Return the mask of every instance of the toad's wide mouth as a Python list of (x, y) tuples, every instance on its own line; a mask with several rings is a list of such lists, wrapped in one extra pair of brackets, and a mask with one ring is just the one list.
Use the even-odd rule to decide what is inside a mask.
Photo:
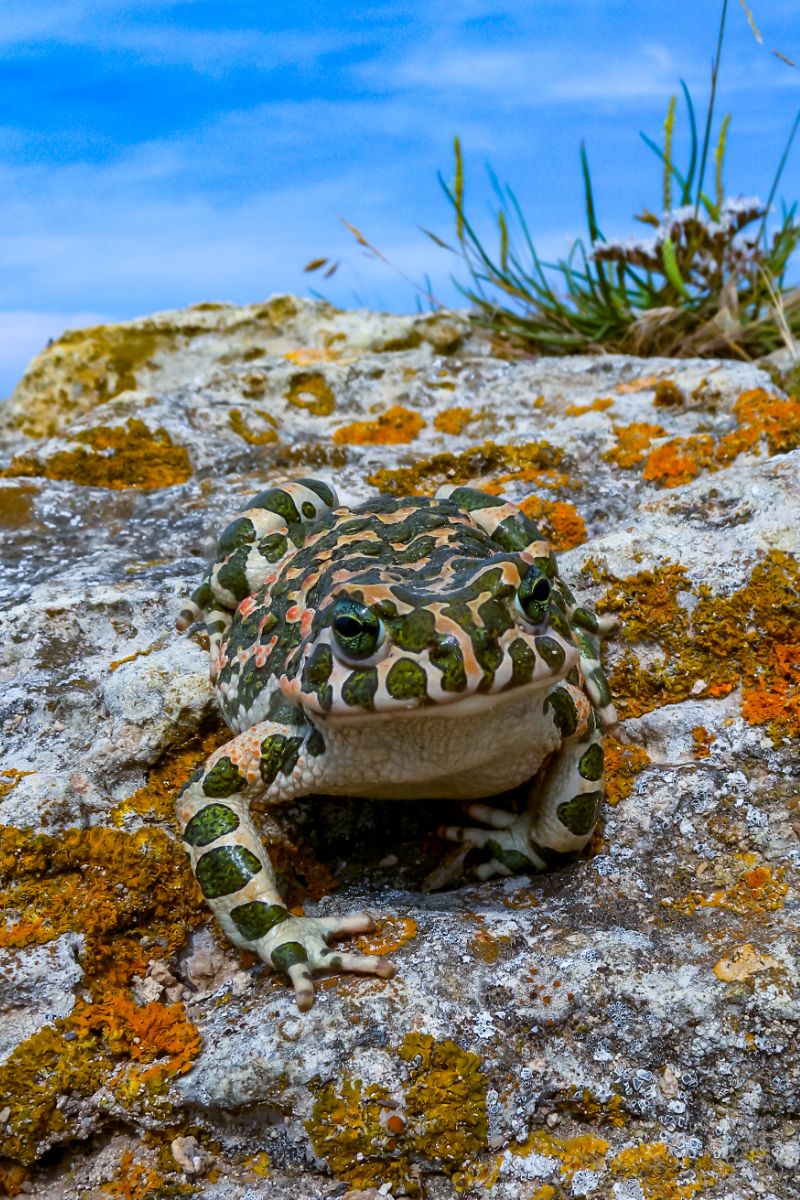
[(324, 723), (373, 721), (379, 718), (407, 719), (412, 716), (441, 714), (451, 720), (463, 715), (492, 710), (503, 703), (504, 698), (537, 691), (544, 693), (579, 667), (580, 653), (576, 645), (549, 628), (546, 634), (529, 633), (514, 629), (496, 645), (496, 663), (490, 663), (485, 646), (479, 652), (470, 640), (463, 641), (457, 659), (442, 666), (432, 662), (428, 648), (419, 652), (396, 648), (378, 662), (367, 662), (362, 666), (342, 661), (322, 639), (307, 655), (303, 665), (292, 678), (281, 676), (280, 687), (288, 702), (304, 709), (312, 720)]

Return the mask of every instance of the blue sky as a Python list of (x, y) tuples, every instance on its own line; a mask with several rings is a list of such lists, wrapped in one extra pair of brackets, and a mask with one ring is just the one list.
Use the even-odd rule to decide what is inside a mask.
[[(307, 293), (318, 277), (303, 274), (303, 263), (321, 254), (345, 260), (337, 275), (319, 286), (335, 303), (412, 311), (415, 292), (402, 278), (365, 256), (337, 219), (352, 221), (401, 271), (420, 280), (427, 271), (437, 297), (454, 301), (451, 257), (435, 248), (417, 226), (450, 236), (450, 215), (435, 175), (452, 173), (452, 136), (459, 133), (466, 156), (469, 208), (488, 224), (491, 199), (483, 168), (487, 160), (516, 190), (543, 255), (561, 254), (584, 228), (578, 152), (581, 136), (588, 144), (601, 226), (609, 237), (634, 232), (632, 214), (645, 205), (658, 210), (661, 192), (660, 166), (638, 137), (640, 128), (659, 139), (666, 103), (682, 76), (703, 108), (719, 13), (717, 0), (386, 0), (20, 0), (3, 0), (0, 9), (0, 396), (8, 393), (33, 353), (68, 326), (119, 319), (204, 300), (256, 301), (276, 291)], [(732, 110), (728, 190), (764, 197), (800, 100), (800, 74), (769, 53), (774, 47), (800, 63), (797, 0), (749, 0), (765, 41), (758, 46), (737, 0), (731, 0), (719, 92), (720, 111)], [(780, 189), (788, 198), (800, 193), (800, 146), (796, 146)]]

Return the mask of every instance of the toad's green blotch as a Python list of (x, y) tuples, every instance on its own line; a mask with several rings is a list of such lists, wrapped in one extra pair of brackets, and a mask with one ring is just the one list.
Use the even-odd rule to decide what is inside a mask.
[(474, 802), (532, 780), (528, 810), (519, 815), (471, 802), (467, 813), (484, 827), (447, 827), (441, 834), (464, 847), (485, 847), (488, 857), (476, 870), (481, 878), (560, 865), (579, 852), (593, 832), (603, 787), (602, 729), (617, 721), (599, 659), (599, 640), (610, 624), (576, 603), (538, 529), (514, 504), (470, 488), (441, 487), (435, 498), (376, 498), (352, 508), (340, 507), (330, 485), (306, 478), (264, 492), (221, 534), (215, 563), (178, 620), (181, 630), (203, 616), (210, 635), (211, 672), (224, 716), (234, 735), (185, 786), (178, 803), (183, 835), (199, 884), (228, 937), (290, 977), (301, 1010), (313, 1004), (313, 970), (332, 969), (390, 977), (395, 971), (385, 959), (333, 951), (327, 939), (374, 928), (367, 913), (328, 919), (292, 916), (282, 904), (268, 857), (248, 812), (253, 796), (276, 802), (313, 792), (392, 799), (454, 798)]

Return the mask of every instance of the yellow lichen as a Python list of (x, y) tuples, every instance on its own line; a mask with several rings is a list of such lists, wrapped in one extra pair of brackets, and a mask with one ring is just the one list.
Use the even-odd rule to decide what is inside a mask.
[(367, 482), (381, 491), (398, 496), (420, 494), (431, 495), (443, 482), (458, 486), (470, 484), (481, 487), (484, 477), (504, 474), (503, 482), (524, 478), (527, 471), (549, 470), (558, 466), (563, 457), (563, 451), (545, 441), (516, 445), (499, 444), (488, 440), (480, 445), (471, 447), (459, 454), (444, 452), (405, 467), (395, 468), (382, 468), (368, 477)]
[(609, 1163), (612, 1174), (625, 1179), (636, 1179), (646, 1200), (689, 1200), (718, 1183), (728, 1175), (732, 1169), (728, 1164), (705, 1155), (695, 1159), (675, 1157), (663, 1142), (640, 1144), (622, 1149)]
[(132, 1150), (124, 1150), (117, 1169), (112, 1179), (102, 1185), (102, 1195), (118, 1197), (122, 1200), (156, 1200), (156, 1193), (163, 1196), (164, 1176), (149, 1163), (135, 1161)]
[(459, 1191), (459, 1175), (471, 1157), (485, 1149), (487, 1137), (486, 1079), (481, 1070), (481, 1059), (449, 1040), (438, 1042), (429, 1035), (415, 1032), (407, 1035), (399, 1051), (401, 1060), (411, 1063), (411, 1075), (405, 1091), (405, 1105), (408, 1122), (410, 1145), (415, 1155), (421, 1155), (438, 1166), (451, 1177), (455, 1187)]
[(234, 408), (230, 410), (228, 419), (231, 429), (246, 442), (251, 445), (265, 445), (274, 443), (278, 441), (278, 435), (275, 418), (267, 411), (263, 409), (256, 409), (252, 410), (266, 423), (266, 428), (254, 429), (248, 424), (240, 408)]
[(133, 653), (118, 660), (112, 660), (109, 664), (109, 671), (114, 672), (121, 666), (150, 654), (159, 646), (159, 643), (154, 643), (149, 647), (138, 650)]
[(397, 404), (382, 413), (373, 421), (358, 421), (341, 427), (334, 432), (333, 439), (336, 444), (368, 445), (373, 444), (404, 444), (414, 441), (427, 422), (418, 413)]
[(520, 505), (523, 512), (534, 521), (541, 530), (545, 538), (550, 541), (556, 551), (566, 551), (586, 541), (586, 528), (583, 518), (574, 506), (568, 502), (552, 501), (534, 495), (525, 499)]
[(469, 424), (479, 419), (481, 414), (476, 414), (471, 408), (455, 406), (444, 410), (434, 418), (434, 427), (440, 432), (459, 436)]
[(671, 380), (660, 380), (655, 386), (653, 402), (654, 407), (680, 407), (685, 403), (685, 398), (681, 389)]
[(557, 1110), (578, 1121), (617, 1127), (623, 1126), (625, 1122), (623, 1097), (614, 1092), (605, 1099), (600, 1099), (589, 1088), (572, 1086), (555, 1094), (554, 1099)]
[(338, 1089), (332, 1081), (313, 1086), (315, 1097), (311, 1118), (305, 1123), (316, 1155), (325, 1159), (333, 1175), (358, 1189), (389, 1183), (393, 1191), (400, 1190), (415, 1196), (419, 1193), (409, 1172), (410, 1166), (405, 1148), (399, 1148), (395, 1135), (388, 1129), (384, 1118), (395, 1106), (388, 1091), (378, 1085), (364, 1086), (360, 1080), (344, 1079)]
[(7, 476), (28, 476), (70, 481), (80, 485), (114, 489), (158, 489), (185, 482), (193, 475), (188, 453), (184, 446), (175, 445), (165, 429), (152, 430), (141, 420), (135, 418), (127, 421), (126, 426), (99, 426), (73, 435), (71, 440), (80, 444), (77, 449), (57, 451), (43, 460), (32, 454), (17, 455), (2, 473)]
[(318, 372), (300, 372), (291, 377), (285, 398), (292, 406), (303, 409), (314, 416), (330, 416), (335, 408), (335, 396), (324, 376)]
[(597, 1170), (603, 1166), (610, 1144), (604, 1139), (592, 1134), (585, 1134), (568, 1138), (560, 1138), (544, 1130), (537, 1129), (531, 1132), (522, 1143), (513, 1143), (510, 1148), (512, 1155), (519, 1157), (527, 1157), (533, 1153), (558, 1160), (561, 1174), (568, 1182), (578, 1170)]
[(450, 1041), (437, 1042), (428, 1034), (410, 1033), (398, 1051), (400, 1059), (409, 1065), (409, 1076), (403, 1084), (403, 1103), (399, 1106), (386, 1089), (378, 1085), (364, 1086), (360, 1080), (345, 1078), (338, 1087), (330, 1081), (314, 1085), (315, 1101), (311, 1118), (305, 1123), (316, 1155), (325, 1158), (332, 1173), (357, 1188), (378, 1187), (385, 1184), (410, 1196), (419, 1196), (419, 1182), (411, 1166), (421, 1158), (447, 1174), (456, 1192), (466, 1189), (475, 1172), (474, 1156), (485, 1149), (487, 1136), (486, 1085), (479, 1058)]
[(7, 768), (0, 771), (0, 800), (5, 799), (14, 789), (18, 784), (21, 779), (36, 772), (20, 770), (12, 768)]
[(29, 524), (32, 516), (34, 498), (37, 494), (36, 488), (32, 486), (8, 484), (0, 487), (0, 528), (7, 529), (18, 529)]

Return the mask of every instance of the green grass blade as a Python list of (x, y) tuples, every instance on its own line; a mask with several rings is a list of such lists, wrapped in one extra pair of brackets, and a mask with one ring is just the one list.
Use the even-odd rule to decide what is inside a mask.
[(693, 103), (686, 82), (680, 80), (686, 104), (690, 127), (691, 148), (689, 165), (682, 191), (681, 203), (685, 205), (691, 202), (691, 193), (697, 161), (697, 148), (698, 144), (696, 120)]
[(699, 212), (713, 118), (715, 103), (717, 82), (728, 6), (728, 0), (723, 0), (718, 36), (716, 53), (712, 65), (711, 86), (705, 126), (698, 181), (697, 196), (695, 203), (695, 216)]
[(587, 223), (591, 242), (593, 243), (598, 240), (605, 240), (597, 224), (588, 158), (584, 141), (582, 140), (580, 146), (580, 155), (585, 195), (585, 204), (587, 216)]
[[(654, 140), (644, 133), (640, 131), (640, 136), (645, 143), (661, 160), (666, 165), (666, 160), (664, 152), (657, 144)], [(684, 193), (687, 186), (687, 181), (674, 165), (674, 163), (670, 163), (670, 171), (672, 175), (681, 186)]]
[(454, 136), (455, 169), (453, 190), (454, 204), (456, 215), (456, 230), (459, 241), (463, 241), (464, 227), (464, 181), (463, 160), (459, 136)]
[(728, 129), (730, 124), (731, 114), (727, 113), (723, 119), (714, 157), (715, 161), (715, 191), (717, 215), (721, 212), (724, 200), (723, 179), (723, 171)]
[(664, 273), (669, 281), (682, 297), (686, 300), (692, 299), (679, 270), (674, 243), (669, 237), (665, 237), (662, 244), (662, 259), (664, 267)]
[[(790, 150), (800, 122), (800, 108), (797, 113), (778, 165), (767, 200), (764, 214), (759, 232), (759, 241), (763, 241), (766, 248), (766, 224), (769, 210), (773, 202), (781, 176), (787, 161)], [(793, 205), (792, 213), (795, 206)]]
[(663, 207), (665, 213), (670, 211), (672, 207), (672, 196), (671, 192), (672, 176), (672, 149), (676, 103), (676, 96), (672, 95), (670, 99), (664, 124), (665, 145), (663, 158), (664, 164), (663, 193)]

